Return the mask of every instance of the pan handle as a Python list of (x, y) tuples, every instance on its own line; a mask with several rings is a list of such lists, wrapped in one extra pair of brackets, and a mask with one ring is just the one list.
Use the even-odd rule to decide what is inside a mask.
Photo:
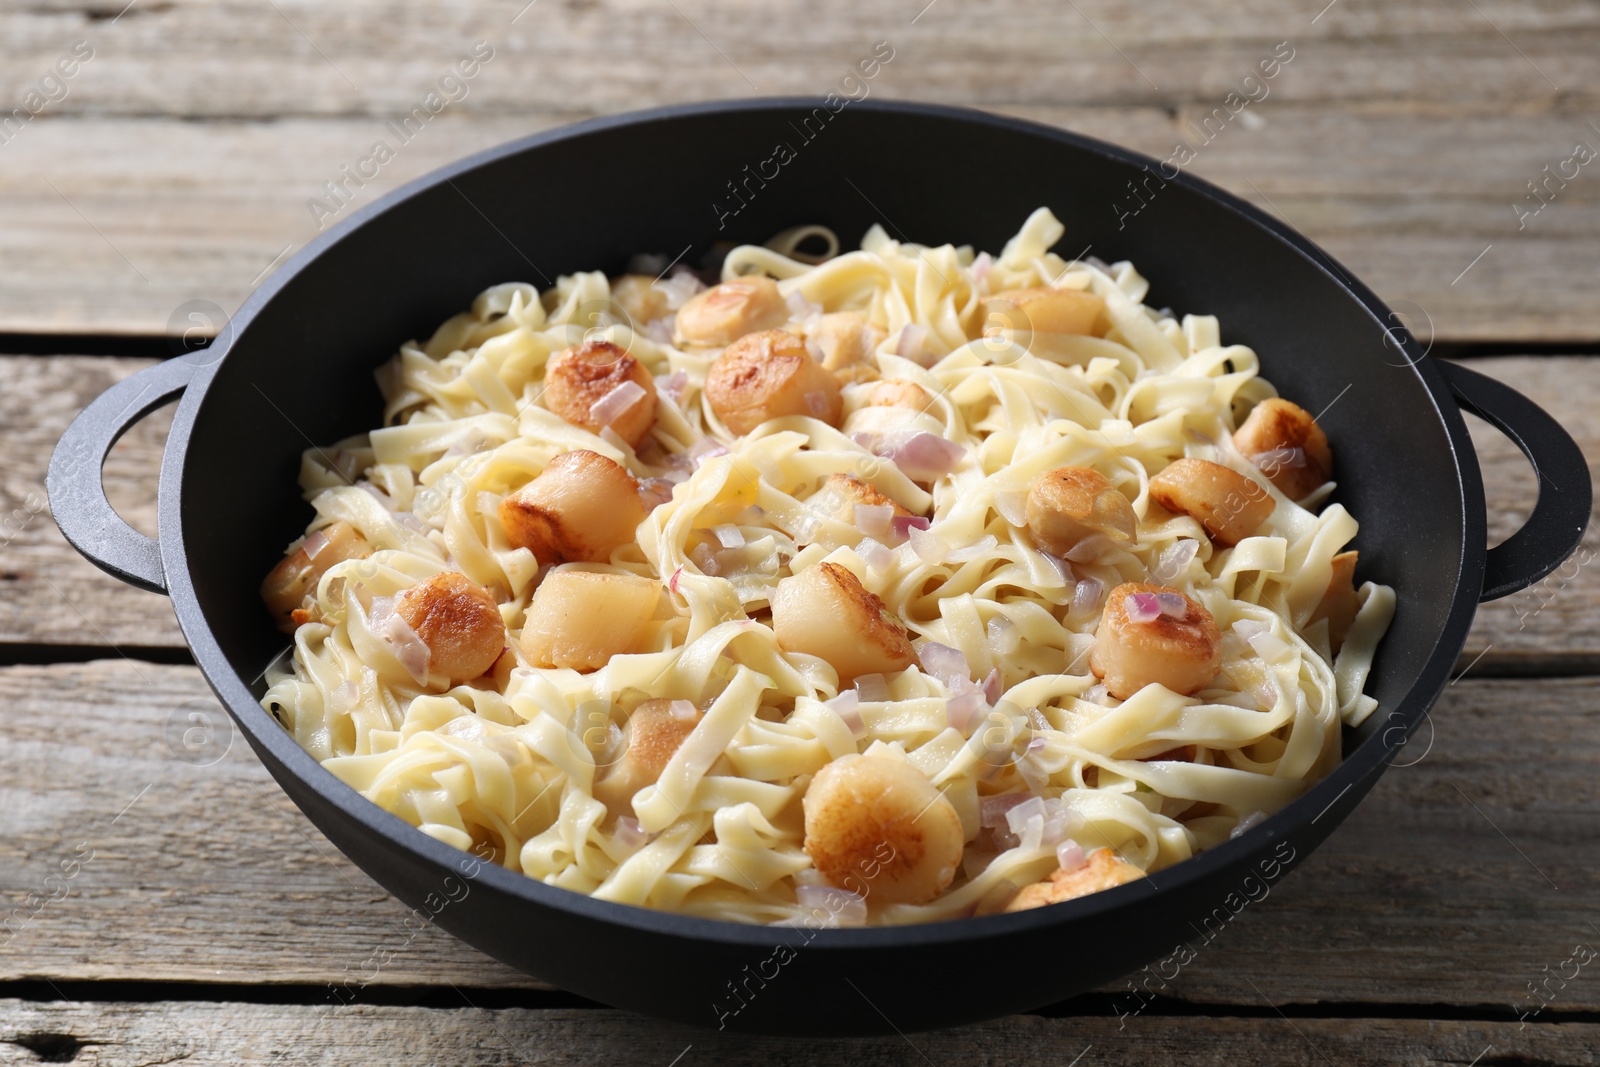
[(186, 358), (173, 358), (148, 368), (115, 384), (90, 403), (70, 424), (51, 455), (46, 484), (52, 515), (68, 542), (91, 562), (122, 581), (152, 592), (167, 593), (158, 541), (130, 527), (114, 510), (106, 497), (101, 470), (109, 450), (128, 429), (184, 390), (202, 367)]
[(1550, 573), (1577, 549), (1589, 521), (1592, 499), (1589, 467), (1580, 448), (1570, 434), (1547, 412), (1508, 385), (1458, 364), (1435, 360), (1434, 364), (1447, 381), (1461, 408), (1491, 423), (1517, 445), (1533, 467), (1539, 486), (1536, 506), (1520, 530), (1499, 545), (1489, 549), (1480, 601), (1494, 600), (1526, 588)]

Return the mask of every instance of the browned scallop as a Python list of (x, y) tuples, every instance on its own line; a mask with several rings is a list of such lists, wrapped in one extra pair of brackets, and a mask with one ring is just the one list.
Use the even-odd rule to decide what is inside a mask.
[(646, 516), (637, 481), (625, 468), (610, 459), (588, 450), (576, 450), (555, 456), (538, 476), (499, 503), (498, 518), (510, 544), (530, 549), (541, 563), (606, 562), (615, 548), (634, 541), (637, 527)]
[(843, 380), (850, 381), (867, 380), (877, 375), (874, 354), (887, 335), (872, 324), (861, 312), (841, 311), (822, 315), (807, 327), (807, 337), (823, 354), (822, 366)]
[(640, 652), (661, 593), (658, 583), (632, 574), (555, 569), (544, 578), (528, 608), (519, 644), (532, 666), (592, 671), (604, 666), (612, 656)]
[(725, 346), (750, 333), (774, 329), (782, 325), (789, 317), (788, 307), (775, 282), (762, 275), (731, 280), (712, 287), (694, 296), (678, 310), (675, 325), (675, 338), (679, 344), (713, 347)]
[(640, 327), (649, 322), (671, 315), (667, 293), (655, 284), (655, 279), (647, 275), (627, 274), (612, 280), (610, 284), (611, 299), (634, 327)]
[(1168, 510), (1190, 515), (1199, 522), (1213, 541), (1223, 545), (1233, 545), (1253, 533), (1272, 513), (1275, 506), (1270, 494), (1255, 481), (1223, 465), (1197, 458), (1180, 458), (1149, 480), (1150, 498)]
[(772, 625), (782, 650), (817, 656), (833, 666), (843, 684), (860, 675), (903, 670), (915, 661), (915, 653), (903, 623), (845, 567), (824, 561), (779, 582), (771, 600)]
[(873, 485), (849, 474), (835, 473), (827, 476), (822, 486), (805, 501), (809, 507), (847, 525), (856, 525), (855, 507), (859, 505), (872, 507), (889, 506), (894, 516), (909, 516), (913, 514)]
[(733, 434), (746, 434), (772, 418), (807, 414), (837, 427), (842, 414), (842, 398), (838, 380), (813, 358), (801, 337), (783, 330), (769, 330), (744, 336), (727, 347), (710, 368), (704, 389), (706, 398), (721, 421)]
[(1310, 413), (1290, 401), (1274, 398), (1258, 403), (1233, 436), (1234, 446), (1266, 475), (1276, 488), (1291, 500), (1300, 500), (1329, 480), (1332, 474), (1332, 456), (1326, 435)]
[(872, 385), (868, 391), (866, 399), (866, 407), (897, 407), (919, 412), (927, 411), (932, 405), (932, 400), (923, 388), (912, 382), (897, 379), (880, 381)]
[(1084, 867), (1070, 872), (1058, 868), (1048, 881), (1032, 884), (1022, 888), (1004, 910), (1010, 912), (1026, 910), (1085, 896), (1121, 885), (1145, 876), (1145, 871), (1117, 857), (1108, 849), (1098, 849), (1088, 854)]
[(395, 600), (394, 613), (405, 621), (429, 649), (429, 672), (446, 674), (454, 683), (477, 678), (494, 666), (505, 647), (506, 634), (499, 608), (491, 595), (482, 587), (457, 572), (441, 572), (402, 592)]
[(613, 817), (630, 814), (632, 798), (643, 788), (656, 783), (666, 765), (704, 715), (689, 702), (653, 698), (640, 704), (632, 713), (622, 731), (621, 754), (615, 762), (598, 771), (592, 794), (606, 806)]
[[(1178, 694), (1189, 695), (1208, 684), (1220, 668), (1221, 632), (1207, 608), (1177, 590), (1149, 583), (1123, 583), (1110, 591), (1089, 657), (1090, 669), (1117, 699), (1127, 699), (1148, 684), (1160, 684)], [(1159, 613), (1137, 622), (1129, 613), (1131, 595), (1176, 596), (1182, 600), (1182, 614)]]
[[(638, 359), (620, 347), (608, 341), (588, 341), (551, 357), (546, 369), (543, 397), (547, 409), (568, 422), (597, 434), (607, 426), (633, 448), (644, 440), (655, 420), (658, 398), (653, 378)], [(618, 405), (612, 391), (630, 384), (640, 390), (625, 404)], [(621, 410), (607, 411), (607, 399)]]
[(308, 596), (314, 595), (319, 581), (331, 566), (349, 559), (368, 557), (373, 548), (350, 523), (340, 520), (309, 535), (268, 573), (260, 588), (260, 595), (280, 630), (290, 634), (303, 622), (308, 620), (301, 611)]
[(906, 761), (890, 754), (846, 755), (823, 767), (810, 781), (802, 802), (805, 829), (804, 848), (816, 869), (829, 883), (861, 894), (874, 903), (927, 903), (951, 884), (964, 852), (964, 834), (955, 808), (922, 773)]
[(1050, 334), (1092, 335), (1104, 308), (1104, 300), (1090, 291), (1039, 287), (998, 293), (983, 302), (983, 334), (989, 336), (1006, 330)]
[(1328, 622), (1331, 649), (1336, 652), (1340, 649), (1359, 609), (1359, 601), (1354, 582), (1354, 573), (1359, 553), (1353, 550), (1335, 555), (1331, 560), (1332, 573), (1322, 600), (1307, 622), (1312, 623), (1325, 618)]
[(1048, 471), (1039, 477), (1031, 487), (1026, 500), (1027, 525), (1036, 542), (1047, 551), (1061, 556), (1089, 536), (1102, 535), (1120, 542), (1130, 542), (1136, 538), (1137, 518), (1130, 502), (1106, 477), (1092, 468), (1069, 466)]

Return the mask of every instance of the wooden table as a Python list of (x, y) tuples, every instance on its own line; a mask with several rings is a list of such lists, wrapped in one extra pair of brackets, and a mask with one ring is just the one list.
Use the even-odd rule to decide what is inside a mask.
[[(677, 100), (829, 90), (879, 40), (895, 49), (872, 94), (972, 104), (1071, 127), (1162, 156), (1282, 41), (1294, 52), (1267, 92), (1200, 151), (1191, 168), (1290, 220), (1373, 285), (1435, 350), (1514, 384), (1570, 425), (1599, 466), (1600, 328), (1600, 163), (1571, 166), (1575, 144), (1600, 145), (1600, 7), (1564, 0), (1531, 6), (1484, 0), (1143, 3), (800, 0), (466, 0), (453, 4), (113, 0), (8, 6), (0, 15), (0, 108), (39, 112), (0, 130), (0, 508), (0, 901), (0, 1063), (796, 1063), (849, 1058), (858, 1063), (1440, 1063), (1490, 1065), (1600, 1063), (1600, 719), (1600, 578), (1576, 563), (1532, 593), (1483, 607), (1456, 679), (1418, 737), (1345, 827), (1259, 907), (1248, 909), (1138, 1016), (1118, 1017), (1120, 983), (1041, 1012), (968, 1028), (853, 1043), (735, 1038), (603, 1009), (512, 972), (434, 929), (402, 933), (404, 908), (334, 851), (280, 793), (240, 740), (219, 734), (198, 762), (168, 740), (211, 702), (163, 600), (119, 585), (76, 557), (51, 524), (42, 489), (49, 449), (73, 413), (108, 384), (161, 356), (197, 300), (227, 311), (319, 226), (310, 206), (480, 40), (494, 57), (370, 182), (349, 188), (356, 204), (466, 152), (583, 116)], [(116, 446), (104, 479), (124, 515), (152, 534), (163, 417), (157, 415)], [(1526, 465), (1502, 437), (1476, 424), (1496, 541), (1517, 527), (1534, 500)], [(335, 1012), (329, 990), (384, 948), (395, 954), (354, 1004)], [(951, 974), (952, 983), (1004, 981), (1004, 976)]]

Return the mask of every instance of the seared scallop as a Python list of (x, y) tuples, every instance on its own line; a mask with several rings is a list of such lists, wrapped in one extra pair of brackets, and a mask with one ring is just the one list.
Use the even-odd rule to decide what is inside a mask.
[(394, 611), (417, 635), (429, 649), (429, 672), (446, 674), (454, 683), (478, 678), (493, 667), (505, 648), (506, 633), (498, 605), (485, 589), (459, 573), (447, 571), (438, 573), (404, 591), (395, 600)]
[(1329, 480), (1332, 473), (1332, 457), (1326, 435), (1310, 413), (1292, 402), (1277, 397), (1258, 403), (1233, 436), (1234, 446), (1266, 475), (1276, 488), (1292, 501), (1303, 498)]
[(1149, 479), (1150, 498), (1168, 510), (1189, 515), (1199, 521), (1212, 540), (1221, 545), (1233, 545), (1253, 533), (1272, 513), (1275, 506), (1269, 493), (1253, 480), (1223, 465), (1197, 458), (1180, 458)]
[(711, 367), (704, 388), (706, 398), (722, 423), (734, 434), (747, 434), (768, 420), (786, 416), (809, 415), (837, 427), (842, 414), (842, 399), (838, 380), (812, 357), (802, 338), (784, 330), (769, 330), (744, 336), (726, 348)]
[(1083, 290), (1039, 287), (998, 293), (983, 302), (984, 323), (983, 332), (987, 336), (1007, 331), (1029, 333), (1083, 335), (1093, 334), (1097, 322), (1104, 309), (1104, 300), (1094, 293)]
[(1010, 912), (1026, 910), (1085, 896), (1121, 885), (1145, 876), (1145, 872), (1115, 856), (1110, 849), (1101, 848), (1089, 853), (1085, 865), (1073, 871), (1059, 869), (1052, 874), (1050, 880), (1023, 887), (1004, 910)]
[(1127, 699), (1148, 684), (1160, 684), (1179, 694), (1188, 695), (1207, 685), (1220, 668), (1220, 631), (1210, 613), (1200, 603), (1174, 589), (1147, 583), (1125, 583), (1114, 588), (1109, 594), (1088, 660), (1091, 670), (1117, 699)]
[(340, 520), (306, 536), (303, 541), (271, 570), (260, 587), (260, 595), (281, 632), (291, 633), (309, 618), (303, 610), (307, 597), (314, 595), (321, 578), (334, 565), (349, 559), (368, 557), (373, 548), (350, 523)]
[(625, 468), (610, 459), (588, 450), (576, 450), (555, 456), (538, 476), (499, 503), (498, 518), (510, 544), (530, 549), (541, 563), (606, 562), (616, 547), (634, 541), (637, 527), (647, 516), (637, 481)]
[(675, 338), (679, 344), (712, 347), (726, 346), (748, 334), (777, 328), (787, 321), (789, 313), (785, 300), (772, 280), (763, 276), (753, 276), (732, 280), (712, 287), (691, 298), (676, 313)]
[(608, 428), (635, 449), (646, 438), (655, 420), (658, 398), (653, 378), (637, 358), (609, 341), (588, 341), (551, 357), (546, 369), (543, 397), (546, 408), (570, 423), (597, 434)]
[(915, 653), (903, 623), (892, 615), (878, 597), (866, 589), (851, 571), (837, 564), (821, 562), (779, 582), (771, 600), (772, 624), (780, 648), (821, 658), (833, 666), (843, 684), (860, 675), (901, 671), (915, 662)]
[(704, 715), (690, 702), (685, 700), (650, 699), (642, 703), (633, 711), (622, 731), (620, 756), (612, 763), (598, 771), (592, 794), (605, 805), (613, 817), (631, 814), (631, 800), (639, 790), (656, 783), (666, 765)]
[(639, 652), (661, 596), (658, 583), (632, 574), (557, 568), (544, 578), (527, 610), (520, 641), (524, 655), (533, 666), (591, 671), (606, 665), (613, 656)]
[(1047, 551), (1062, 556), (1087, 537), (1101, 535), (1120, 542), (1131, 542), (1136, 536), (1137, 518), (1129, 501), (1105, 476), (1090, 468), (1070, 466), (1051, 470), (1040, 476), (1031, 487), (1026, 500), (1027, 525), (1036, 542)]
[(823, 767), (811, 780), (802, 801), (805, 831), (804, 848), (817, 871), (833, 885), (859, 892), (875, 903), (924, 903), (937, 897), (952, 882), (964, 852), (964, 832), (954, 807), (924, 775), (905, 760), (889, 754), (863, 755), (845, 755)]

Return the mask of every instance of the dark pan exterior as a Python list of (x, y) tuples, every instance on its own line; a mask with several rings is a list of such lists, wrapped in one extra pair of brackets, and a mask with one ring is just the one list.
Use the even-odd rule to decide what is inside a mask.
[[(219, 344), (183, 366), (168, 365), (156, 394), (187, 386), (161, 471), (159, 565), (199, 664), (273, 776), (332, 842), (404, 902), (436, 912), (439, 925), (507, 963), (604, 1003), (712, 1027), (811, 1034), (864, 1034), (948, 1026), (1038, 1007), (1103, 983), (1162, 955), (1226, 918), (1311, 851), (1353, 808), (1440, 692), (1465, 638), (1486, 577), (1485, 524), (1481, 479), (1450, 384), (1374, 296), (1307, 241), (1219, 190), (1116, 148), (1041, 126), (947, 108), (857, 102), (821, 121), (814, 101), (763, 101), (679, 108), (582, 124), (484, 153), (401, 190), (312, 243), (247, 302)], [(1255, 346), (1270, 381), (1321, 418), (1335, 449), (1339, 499), (1360, 521), (1361, 574), (1394, 585), (1400, 602), (1369, 686), (1381, 706), (1360, 730), (1346, 732), (1346, 762), (1303, 798), (1241, 838), (1147, 879), (1091, 897), (1026, 913), (909, 928), (783, 931), (687, 918), (591, 900), (473, 860), (373, 806), (321, 768), (257, 704), (261, 669), (284, 646), (257, 599), (258, 581), (311, 516), (295, 485), (300, 451), (377, 425), (382, 412), (371, 374), (406, 339), (425, 335), (487, 285), (515, 278), (546, 286), (560, 273), (589, 268), (617, 272), (636, 251), (697, 258), (713, 240), (760, 241), (795, 223), (824, 222), (850, 246), (875, 222), (902, 239), (998, 249), (1038, 205), (1049, 205), (1068, 227), (1058, 252), (1131, 260), (1151, 282), (1150, 303), (1221, 317), (1225, 341)], [(60, 518), (70, 538), (104, 566), (139, 584), (160, 585), (142, 548), (87, 514)], [(1502, 594), (1548, 572), (1577, 544), (1569, 517), (1496, 562)], [(81, 478), (81, 465), (64, 442), (51, 490)], [(1485, 410), (1499, 395), (1474, 375), (1452, 379)], [(1571, 441), (1526, 415), (1528, 448)], [(783, 142), (795, 157), (775, 170), (768, 161)], [(1581, 501), (1550, 499), (1587, 514), (1587, 472)], [(104, 545), (122, 536), (125, 559)]]

